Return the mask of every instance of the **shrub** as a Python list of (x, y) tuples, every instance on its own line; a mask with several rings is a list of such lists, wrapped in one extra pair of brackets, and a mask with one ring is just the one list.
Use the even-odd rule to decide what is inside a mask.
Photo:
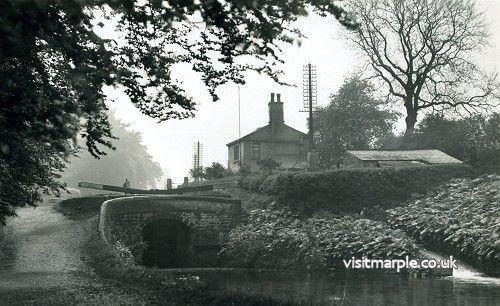
[(272, 171), (277, 169), (280, 167), (280, 163), (272, 158), (264, 158), (266, 159), (261, 159), (256, 161), (257, 166), (260, 168), (260, 171), (265, 172), (272, 172)]
[(221, 164), (217, 162), (213, 162), (211, 166), (209, 167), (205, 167), (204, 170), (204, 174), (203, 178), (207, 180), (211, 180), (220, 179), (228, 175), (228, 170)]
[(420, 256), (420, 251), (413, 241), (401, 231), (392, 229), (382, 222), (359, 218), (359, 216), (346, 216), (342, 218), (321, 218), (317, 217), (302, 219), (283, 209), (257, 210), (252, 211), (246, 223), (234, 229), (229, 233), (227, 241), (221, 252), (222, 257), (232, 265), (255, 268), (323, 269), (331, 267), (342, 267), (342, 259), (349, 259), (353, 256), (360, 258), (364, 256), (374, 258), (403, 258), (407, 255), (414, 258)]
[(405, 200), (413, 193), (425, 193), (428, 189), (452, 178), (471, 175), (470, 167), (463, 165), (436, 165), (393, 168), (348, 168), (317, 172), (284, 173), (265, 176), (261, 175), (242, 177), (240, 183), (241, 188), (272, 195), (279, 204), (295, 208), (308, 213), (321, 209), (325, 209), (336, 212), (347, 212), (358, 211), (365, 207), (378, 205), (382, 207), (390, 207), (401, 201)]
[(241, 176), (246, 176), (250, 174), (251, 173), (251, 169), (249, 165), (245, 163), (241, 163), (239, 168), (237, 172), (238, 175)]
[(409, 205), (388, 210), (388, 222), (395, 228), (404, 230), (421, 242), (426, 244), (429, 248), (444, 252), (450, 252), (462, 258), (492, 274), (500, 274), (500, 217), (499, 194), (500, 176), (491, 175), (479, 177), (473, 180), (469, 179), (456, 179), (430, 192), (426, 196), (419, 199), (410, 201)]

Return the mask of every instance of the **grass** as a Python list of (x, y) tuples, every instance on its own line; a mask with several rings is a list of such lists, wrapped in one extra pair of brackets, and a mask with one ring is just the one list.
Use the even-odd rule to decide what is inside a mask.
[(85, 197), (72, 198), (64, 200), (55, 205), (55, 210), (62, 214), (71, 220), (83, 220), (88, 219), (95, 216), (99, 214), (100, 208), (103, 202), (112, 199), (123, 197), (123, 195), (99, 195), (95, 196)]

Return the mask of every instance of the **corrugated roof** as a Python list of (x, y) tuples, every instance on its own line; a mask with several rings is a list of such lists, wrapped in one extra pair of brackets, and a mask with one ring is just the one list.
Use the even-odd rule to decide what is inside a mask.
[(433, 164), (443, 164), (454, 163), (452, 164), (462, 163), (462, 161), (452, 157), (443, 152), (439, 150), (348, 150), (347, 152), (351, 154), (357, 158), (361, 160), (368, 161), (422, 161), (426, 163)]

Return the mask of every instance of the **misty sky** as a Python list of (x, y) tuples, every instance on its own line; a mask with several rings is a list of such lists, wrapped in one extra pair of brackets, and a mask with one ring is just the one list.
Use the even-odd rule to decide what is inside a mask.
[[(171, 120), (161, 123), (142, 114), (134, 107), (123, 93), (112, 89), (105, 90), (109, 97), (115, 99), (109, 105), (121, 120), (130, 124), (130, 128), (142, 133), (144, 142), (153, 158), (164, 168), (165, 176), (172, 178), (175, 184), (182, 183), (182, 178), (188, 175), (192, 162), (193, 146), (196, 141), (203, 143), (203, 166), (209, 166), (214, 160), (227, 166), (227, 149), (226, 144), (238, 138), (238, 118), (237, 87), (234, 83), (219, 87), (217, 92), (221, 100), (214, 103), (196, 73), (190, 71), (187, 65), (179, 64), (174, 70), (173, 76), (181, 82), (184, 89), (198, 104), (195, 118), (180, 120)], [(279, 86), (268, 78), (254, 73), (247, 73), (247, 83), (241, 87), (241, 132), (243, 136), (266, 124), (268, 120), (267, 106), (271, 92), (281, 93), (284, 104), (285, 123), (303, 132), (307, 132), (306, 119), (308, 114), (299, 112), (302, 108), (302, 65), (310, 62), (318, 67), (318, 105), (328, 105), (328, 97), (340, 87), (345, 77), (356, 71), (362, 63), (361, 58), (348, 45), (340, 34), (345, 31), (334, 18), (311, 15), (299, 20), (296, 24), (307, 37), (301, 46), (284, 45), (284, 81), (299, 85), (295, 87)], [(479, 0), (480, 6), (485, 9), (487, 21), (492, 35), (490, 41), (492, 46), (481, 57), (482, 64), (489, 69), (500, 70), (500, 0)], [(397, 127), (401, 130), (403, 117)]]

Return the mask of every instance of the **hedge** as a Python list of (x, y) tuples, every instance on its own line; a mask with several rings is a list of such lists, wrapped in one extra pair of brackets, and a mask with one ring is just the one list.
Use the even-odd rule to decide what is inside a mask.
[(441, 184), (454, 177), (465, 177), (473, 175), (471, 167), (461, 164), (459, 165), (444, 165), (422, 166), (391, 168), (349, 168), (315, 172), (302, 172), (247, 176), (240, 179), (239, 184), (241, 188), (273, 196), (279, 205), (293, 207), (305, 212), (311, 212), (324, 209), (336, 212), (349, 212), (358, 211), (365, 207), (379, 206), (384, 207), (392, 207), (399, 202), (406, 199), (415, 193), (424, 193), (431, 188)]

